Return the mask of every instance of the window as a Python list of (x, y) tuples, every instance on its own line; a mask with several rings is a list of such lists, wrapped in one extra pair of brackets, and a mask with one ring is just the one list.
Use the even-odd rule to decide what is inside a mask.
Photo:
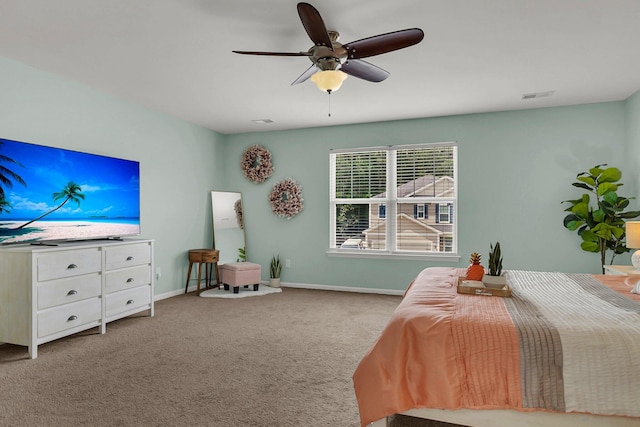
[[(399, 146), (332, 150), (330, 154), (330, 219), (330, 252), (366, 255), (405, 255), (409, 256), (440, 255), (454, 255), (457, 246), (455, 217), (454, 213), (457, 202), (457, 147), (455, 143), (439, 143)], [(351, 242), (359, 242), (356, 246)]]
[(451, 221), (452, 212), (453, 208), (452, 204), (448, 203), (441, 203), (436, 206), (436, 215), (438, 223), (450, 223)]

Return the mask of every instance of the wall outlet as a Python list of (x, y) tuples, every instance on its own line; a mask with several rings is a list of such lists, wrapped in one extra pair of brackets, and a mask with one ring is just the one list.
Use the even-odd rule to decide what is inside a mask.
[(286, 268), (290, 268), (291, 266), (291, 261), (290, 259), (286, 259), (285, 262), (285, 266)]

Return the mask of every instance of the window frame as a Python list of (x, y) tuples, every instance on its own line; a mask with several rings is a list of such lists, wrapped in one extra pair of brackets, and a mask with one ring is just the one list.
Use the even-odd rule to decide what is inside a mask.
[[(438, 223), (445, 224), (451, 223), (452, 211), (452, 204), (448, 203), (438, 203), (438, 210), (436, 222)], [(443, 218), (447, 218), (444, 221)], [(444, 209), (444, 214), (443, 211), (443, 207)]]
[[(330, 166), (329, 223), (330, 240), (327, 252), (329, 256), (360, 258), (379, 258), (429, 260), (448, 262), (457, 262), (461, 259), (458, 253), (458, 235), (457, 218), (452, 225), (452, 252), (423, 252), (398, 250), (396, 246), (397, 225), (396, 223), (398, 206), (402, 204), (419, 204), (424, 206), (424, 217), (429, 218), (428, 204), (448, 204), (450, 208), (447, 213), (450, 224), (452, 217), (458, 218), (458, 162), (457, 141), (426, 143), (369, 147), (331, 149), (329, 162)], [(386, 238), (386, 250), (357, 250), (341, 248), (336, 245), (336, 210), (338, 205), (347, 204), (369, 204), (371, 199), (339, 199), (335, 198), (336, 180), (336, 168), (335, 156), (339, 154), (352, 153), (362, 153), (372, 151), (386, 151), (386, 197), (376, 199), (376, 203), (385, 206)], [(398, 150), (433, 148), (438, 147), (453, 147), (454, 162), (453, 167), (453, 197), (398, 197), (396, 181), (396, 154)], [(433, 212), (434, 218), (439, 217)]]

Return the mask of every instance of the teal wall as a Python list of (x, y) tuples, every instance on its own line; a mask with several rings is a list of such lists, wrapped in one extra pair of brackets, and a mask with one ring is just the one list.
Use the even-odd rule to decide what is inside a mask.
[(210, 190), (224, 180), (224, 145), (222, 135), (165, 115), (157, 113), (15, 62), (0, 57), (0, 138), (10, 139), (136, 160), (141, 161), (141, 209), (143, 238), (155, 239), (155, 261), (162, 274), (156, 285), (156, 295), (183, 288), (186, 278), (186, 252), (189, 248), (208, 247), (212, 245)]
[[(291, 267), (283, 270), (282, 282), (306, 285), (402, 290), (421, 269), (435, 263), (412, 260), (381, 260), (328, 257), (328, 166), (330, 148), (420, 143), (455, 140), (459, 145), (459, 262), (445, 265), (466, 266), (469, 252), (488, 253), (490, 242), (501, 241), (505, 268), (598, 273), (598, 256), (580, 251), (578, 237), (562, 228), (563, 208), (560, 202), (579, 194), (571, 185), (576, 174), (600, 162), (622, 167), (626, 186), (635, 196), (640, 185), (638, 173), (640, 144), (640, 94), (626, 101), (565, 107), (272, 132), (222, 135), (0, 57), (0, 137), (138, 160), (141, 164), (143, 237), (156, 239), (156, 266), (162, 273), (155, 293), (179, 292), (183, 288), (187, 269), (187, 249), (211, 246), (210, 190), (240, 190), (244, 197), (249, 259), (263, 265), (263, 280), (268, 278), (268, 262), (273, 253), (291, 261)], [(273, 184), (286, 177), (294, 178), (303, 188), (305, 210), (289, 221), (271, 214), (267, 197)], [(255, 185), (244, 178), (239, 167), (241, 153), (251, 144), (265, 145), (273, 154), (275, 173), (266, 183)], [(618, 262), (629, 263), (628, 254)]]
[[(300, 130), (240, 134), (226, 137), (228, 161), (238, 163), (243, 150), (251, 144), (260, 144), (272, 151), (276, 172), (266, 183), (256, 185), (245, 179), (238, 168), (229, 168), (227, 177), (245, 197), (249, 258), (266, 266), (273, 252), (291, 260), (291, 268), (283, 269), (282, 282), (370, 288), (403, 289), (422, 268), (438, 264), (418, 260), (362, 259), (327, 257), (328, 242), (329, 148), (421, 143), (453, 140), (459, 143), (459, 201), (458, 222), (460, 262), (444, 265), (467, 266), (469, 252), (478, 251), (487, 256), (490, 242), (501, 241), (505, 268), (597, 273), (599, 269), (599, 257), (580, 251), (578, 237), (562, 227), (564, 214), (561, 201), (576, 197), (579, 191), (570, 186), (577, 173), (600, 163), (625, 166), (625, 102), (614, 102), (577, 106), (458, 116)], [(293, 178), (302, 186), (306, 209), (291, 220), (282, 219), (270, 213), (267, 197), (274, 183), (285, 177)]]

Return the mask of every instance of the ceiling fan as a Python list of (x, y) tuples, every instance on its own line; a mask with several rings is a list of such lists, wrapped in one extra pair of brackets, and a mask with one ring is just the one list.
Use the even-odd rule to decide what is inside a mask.
[(292, 82), (292, 86), (310, 79), (322, 90), (330, 93), (339, 89), (344, 79), (349, 75), (372, 82), (381, 82), (390, 76), (389, 72), (361, 59), (408, 47), (418, 43), (424, 38), (424, 32), (418, 28), (406, 29), (369, 37), (344, 44), (338, 43), (339, 33), (335, 31), (328, 31), (320, 14), (316, 8), (306, 2), (299, 2), (297, 6), (298, 14), (307, 33), (314, 44), (307, 52), (277, 52), (233, 51), (234, 53), (250, 55), (281, 56), (306, 56), (311, 60), (312, 64), (305, 72)]

